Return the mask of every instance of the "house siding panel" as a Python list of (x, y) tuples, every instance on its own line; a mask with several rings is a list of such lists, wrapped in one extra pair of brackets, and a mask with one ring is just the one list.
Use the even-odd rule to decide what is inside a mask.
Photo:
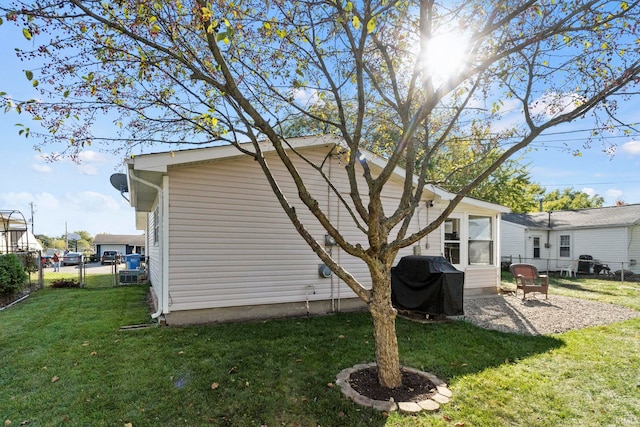
[(153, 241), (154, 220), (153, 209), (152, 212), (147, 214), (147, 222), (148, 226), (147, 233), (147, 243), (146, 252), (149, 260), (148, 265), (148, 271), (149, 279), (156, 297), (156, 299), (160, 297), (161, 288), (162, 268), (160, 260), (161, 260), (160, 245), (156, 242)]
[(501, 254), (506, 257), (512, 257), (513, 262), (518, 262), (518, 260), (527, 258), (527, 253), (525, 245), (525, 231), (524, 227), (511, 223), (503, 221), (501, 231)]
[[(622, 262), (627, 260), (627, 251), (626, 247), (627, 233), (625, 227), (610, 227), (612, 228), (579, 229), (553, 232), (551, 236), (555, 237), (552, 241), (556, 248), (554, 252), (557, 256), (559, 260), (556, 264), (557, 269), (567, 264), (566, 260), (578, 259), (580, 255), (589, 255), (605, 264), (609, 264), (610, 268), (614, 271), (621, 268)], [(563, 260), (559, 255), (560, 235), (570, 235), (572, 242), (571, 257)]]
[[(256, 164), (246, 157), (233, 160), (170, 169), (170, 227), (169, 273), (171, 310), (179, 310), (265, 304), (336, 298), (339, 290), (341, 299), (355, 297), (354, 293), (334, 276), (328, 280), (318, 276), (319, 259), (299, 235), (282, 209)], [(325, 233), (297, 199), (297, 190), (277, 166), (272, 165), (278, 176), (280, 186), (296, 208), (307, 228), (322, 245)], [(342, 265), (365, 285), (369, 286), (367, 269), (363, 262), (332, 248), (334, 255)], [(321, 203), (327, 204), (327, 187), (320, 181), (311, 179), (306, 185)], [(363, 233), (350, 228), (342, 231), (348, 239), (364, 241)], [(337, 203), (333, 200), (334, 208), (329, 210), (338, 222), (344, 214), (338, 211)], [(305, 179), (313, 174), (303, 174)]]

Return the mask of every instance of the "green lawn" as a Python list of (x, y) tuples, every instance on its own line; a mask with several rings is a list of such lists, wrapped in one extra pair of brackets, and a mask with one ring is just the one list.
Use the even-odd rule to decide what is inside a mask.
[[(145, 286), (132, 286), (101, 289), (45, 289), (0, 314), (0, 422), (14, 426), (155, 426), (451, 426), (461, 423), (468, 426), (640, 426), (640, 319), (552, 336), (521, 336), (484, 330), (462, 321), (438, 324), (420, 324), (398, 319), (398, 332), (402, 363), (434, 373), (449, 383), (455, 397), (437, 412), (413, 416), (393, 413), (388, 416), (345, 400), (333, 382), (339, 370), (374, 358), (371, 322), (367, 313), (343, 314), (324, 317), (176, 328), (121, 329), (125, 326), (149, 322)], [(623, 287), (577, 279), (553, 281), (551, 293), (564, 293), (617, 302), (638, 308), (639, 284), (625, 283)]]

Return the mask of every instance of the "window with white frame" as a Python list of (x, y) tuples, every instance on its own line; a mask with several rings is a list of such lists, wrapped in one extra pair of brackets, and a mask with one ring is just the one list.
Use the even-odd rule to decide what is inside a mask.
[(477, 216), (469, 215), (469, 227), (468, 256), (470, 265), (488, 265), (493, 264), (493, 247), (492, 218), (487, 216)]
[(444, 257), (452, 264), (460, 264), (460, 219), (456, 218), (449, 218), (444, 221)]
[(567, 258), (571, 257), (571, 242), (570, 235), (560, 235), (559, 256), (562, 257), (567, 257)]
[(537, 237), (533, 237), (533, 258), (535, 259), (539, 259), (540, 257), (541, 252), (540, 241), (540, 237), (536, 236)]

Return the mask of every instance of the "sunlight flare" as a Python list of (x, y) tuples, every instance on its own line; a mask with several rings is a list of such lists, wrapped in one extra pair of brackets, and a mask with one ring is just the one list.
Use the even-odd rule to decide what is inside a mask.
[(426, 49), (422, 52), (421, 59), (422, 69), (426, 72), (427, 76), (431, 77), (435, 86), (439, 87), (452, 77), (462, 73), (468, 62), (468, 38), (464, 34), (451, 32), (435, 35), (425, 44)]

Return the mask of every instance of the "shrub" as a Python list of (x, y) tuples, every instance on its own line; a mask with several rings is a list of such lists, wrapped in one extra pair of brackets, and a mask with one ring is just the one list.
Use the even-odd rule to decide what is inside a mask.
[(38, 256), (35, 252), (19, 252), (15, 254), (20, 260), (24, 268), (27, 273), (34, 273), (38, 271), (38, 266), (37, 262)]
[(28, 277), (20, 260), (15, 254), (7, 254), (5, 255), (0, 255), (0, 296), (7, 296), (12, 294), (21, 290)]
[(51, 287), (54, 288), (79, 288), (80, 286), (78, 282), (74, 279), (59, 279), (51, 282)]

